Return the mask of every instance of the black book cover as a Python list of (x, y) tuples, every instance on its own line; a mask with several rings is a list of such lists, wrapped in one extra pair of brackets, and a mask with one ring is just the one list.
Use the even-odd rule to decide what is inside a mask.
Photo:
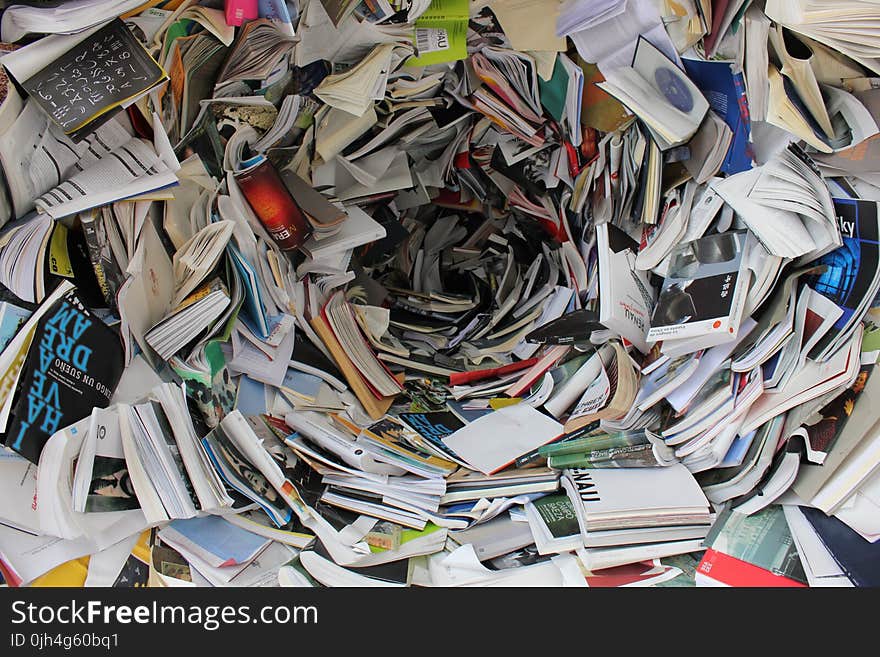
[(37, 464), (43, 446), (55, 432), (89, 415), (94, 407), (108, 407), (124, 368), (124, 352), (118, 335), (87, 308), (75, 289), (60, 298), (38, 323), (23, 369), (17, 398), (4, 443), (32, 462)]
[(442, 440), (466, 425), (463, 421), (451, 411), (432, 411), (421, 413), (400, 413), (399, 418), (405, 424), (442, 451), (452, 454), (451, 450), (444, 444)]
[(164, 77), (164, 72), (135, 38), (122, 20), (115, 19), (73, 47), (37, 73), (20, 82), (30, 96), (64, 132), (77, 141), (121, 110), (122, 103), (141, 92), (148, 89)]
[[(345, 569), (363, 576), (386, 582), (402, 584), (406, 584), (408, 580), (409, 563), (408, 558), (378, 565), (364, 566), (350, 565)], [(318, 555), (335, 564), (332, 557), (327, 549), (321, 541), (317, 541), (312, 549)]]
[(817, 509), (801, 506), (801, 510), (837, 563), (854, 584), (859, 587), (880, 587), (880, 542), (872, 543), (866, 540), (837, 517), (829, 516)]
[(532, 343), (558, 345), (589, 342), (592, 332), (598, 330), (604, 330), (604, 326), (599, 323), (597, 313), (590, 310), (582, 309), (568, 313), (537, 328), (525, 336), (526, 341)]

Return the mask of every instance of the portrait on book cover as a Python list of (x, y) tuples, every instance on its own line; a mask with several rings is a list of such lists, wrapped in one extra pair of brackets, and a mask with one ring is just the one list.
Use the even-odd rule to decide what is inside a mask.
[(124, 459), (96, 456), (92, 471), (92, 476), (85, 508), (88, 512), (128, 510), (141, 508)]

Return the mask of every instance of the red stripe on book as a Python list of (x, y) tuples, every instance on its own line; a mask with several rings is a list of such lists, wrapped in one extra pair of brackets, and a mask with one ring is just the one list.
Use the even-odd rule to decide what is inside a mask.
[(775, 574), (763, 568), (709, 548), (705, 553), (697, 568), (697, 572), (720, 583), (735, 587), (805, 587), (807, 585), (782, 575)]

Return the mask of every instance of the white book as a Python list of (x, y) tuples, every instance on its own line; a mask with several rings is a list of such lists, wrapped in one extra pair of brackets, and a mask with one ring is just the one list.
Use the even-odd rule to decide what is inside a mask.
[(607, 548), (646, 544), (659, 544), (676, 541), (702, 540), (707, 535), (710, 528), (710, 523), (695, 525), (669, 526), (631, 528), (594, 531), (582, 531), (583, 537), (583, 543), (586, 548)]
[[(617, 520), (628, 529), (650, 526), (652, 518), (667, 516), (703, 515), (708, 522), (709, 515), (709, 503), (692, 474), (681, 463), (662, 468), (577, 468), (566, 470), (560, 482), (569, 494), (581, 520), (583, 530), (589, 531), (596, 522), (609, 522)], [(644, 519), (641, 524), (629, 521)]]
[(656, 294), (649, 280), (649, 272), (635, 270), (638, 244), (616, 226), (606, 223), (597, 226), (597, 242), (599, 265), (600, 323), (617, 333), (630, 342), (642, 353), (647, 353), (649, 346), (646, 339), (650, 325), (650, 317)]

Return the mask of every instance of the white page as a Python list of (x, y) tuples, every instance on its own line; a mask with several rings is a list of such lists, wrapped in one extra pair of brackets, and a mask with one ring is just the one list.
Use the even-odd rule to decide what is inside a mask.
[[(481, 417), (442, 440), (457, 455), (480, 471), (489, 474), (499, 471), (514, 461), (517, 457), (529, 452), (561, 435), (563, 431), (562, 425), (549, 417), (526, 404), (515, 404), (498, 410), (492, 413)], [(501, 439), (492, 440), (493, 436)]]
[(828, 580), (824, 585), (843, 586), (853, 586), (803, 514), (797, 506), (783, 505), (783, 511), (798, 552), (810, 580), (810, 586), (823, 586), (822, 580)]
[(665, 398), (676, 411), (682, 411), (717, 370), (721, 364), (728, 358), (742, 339), (749, 335), (756, 325), (756, 321), (749, 317), (743, 320), (738, 333), (739, 339), (728, 342), (708, 349), (700, 360), (697, 370), (686, 380)]

